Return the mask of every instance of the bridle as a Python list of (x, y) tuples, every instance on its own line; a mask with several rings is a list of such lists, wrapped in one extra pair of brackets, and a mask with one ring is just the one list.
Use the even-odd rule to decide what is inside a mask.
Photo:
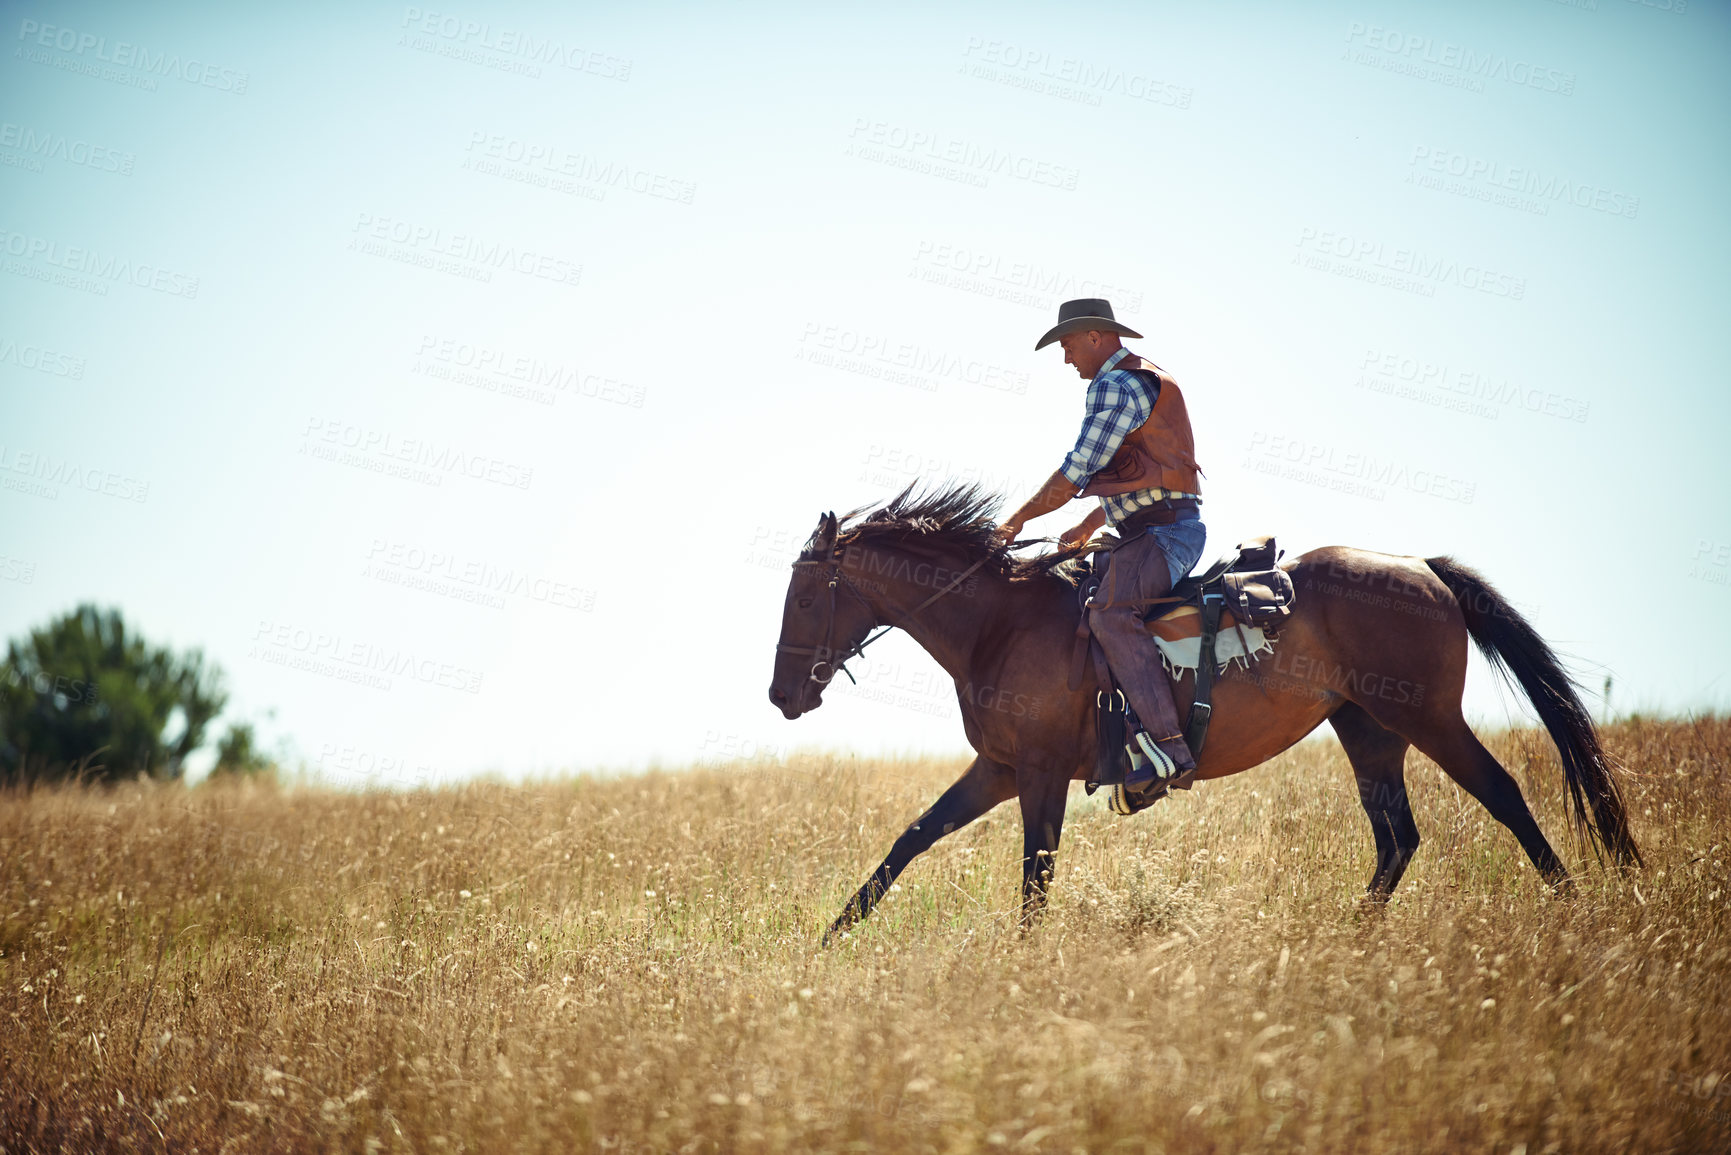
[[(988, 560), (989, 554), (978, 559), (949, 583), (906, 614), (899, 623), (882, 624), (869, 601), (842, 569), (846, 546), (834, 551), (828, 560), (803, 558), (792, 563), (796, 569), (801, 566), (828, 566), (829, 611), (823, 646), (793, 646), (778, 642), (775, 652), (810, 655), (815, 658), (807, 680), (822, 685), (828, 685), (838, 670), (858, 684), (845, 662), (862, 655), (865, 647), (899, 626), (904, 628), (918, 614), (958, 587)], [(871, 633), (837, 658), (832, 648), (836, 617), (836, 604), (838, 585), (843, 587), (870, 612), (875, 633)], [(828, 667), (827, 675), (819, 677), (818, 670)]]

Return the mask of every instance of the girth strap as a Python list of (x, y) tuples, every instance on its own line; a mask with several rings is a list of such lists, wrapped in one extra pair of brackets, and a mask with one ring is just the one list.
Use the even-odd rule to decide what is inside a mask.
[(1201, 634), (1195, 693), (1185, 729), (1185, 740), (1193, 757), (1199, 757), (1206, 739), (1211, 716), (1211, 693), (1216, 674), (1216, 647), (1224, 599), (1219, 592), (1204, 592), (1201, 601)]

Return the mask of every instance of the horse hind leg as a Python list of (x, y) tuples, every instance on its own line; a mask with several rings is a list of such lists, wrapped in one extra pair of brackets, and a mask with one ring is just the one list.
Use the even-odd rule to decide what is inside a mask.
[(1348, 702), (1331, 714), (1330, 721), (1350, 761), (1358, 786), (1360, 799), (1373, 828), (1376, 845), (1376, 865), (1366, 892), (1372, 901), (1385, 902), (1393, 892), (1421, 841), (1404, 784), (1404, 762), (1409, 740), (1377, 723), (1361, 706)]
[(1435, 762), (1515, 836), (1544, 880), (1562, 892), (1570, 886), (1568, 871), (1553, 850), (1537, 824), (1516, 781), (1481, 742), (1459, 714), (1432, 732), (1412, 735), (1413, 744)]

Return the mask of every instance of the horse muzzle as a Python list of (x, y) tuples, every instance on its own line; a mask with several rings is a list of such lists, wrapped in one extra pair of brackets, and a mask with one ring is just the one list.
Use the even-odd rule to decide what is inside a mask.
[(772, 704), (781, 711), (786, 719), (794, 720), (822, 705), (822, 692), (828, 681), (809, 676), (795, 685), (791, 691), (784, 689), (780, 684), (772, 683), (768, 694)]

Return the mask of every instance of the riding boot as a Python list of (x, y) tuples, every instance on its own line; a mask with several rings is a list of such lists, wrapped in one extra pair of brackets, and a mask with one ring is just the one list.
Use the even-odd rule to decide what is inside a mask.
[(1146, 730), (1137, 731), (1134, 736), (1155, 772), (1161, 784), (1182, 789), (1190, 789), (1194, 778), (1195, 764), (1186, 741), (1180, 735), (1155, 742)]

